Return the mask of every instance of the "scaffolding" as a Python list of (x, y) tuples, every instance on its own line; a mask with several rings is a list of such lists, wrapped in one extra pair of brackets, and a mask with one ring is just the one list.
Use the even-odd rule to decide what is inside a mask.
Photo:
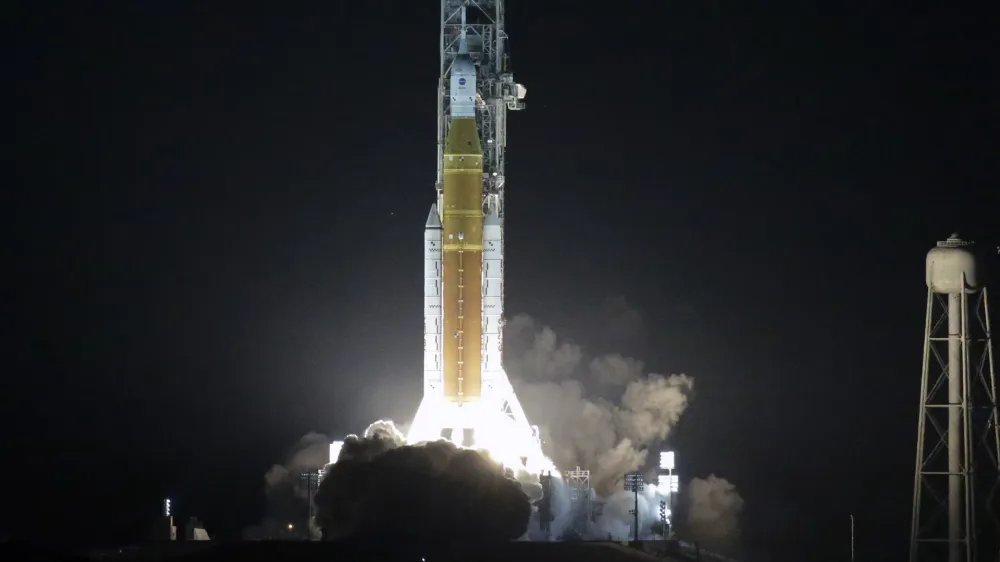
[(572, 520), (571, 527), (582, 538), (590, 535), (593, 516), (591, 503), (592, 493), (589, 470), (583, 470), (578, 466), (573, 470), (565, 471), (563, 475), (568, 489), (571, 505)]
[(448, 89), (451, 68), (458, 51), (459, 37), (462, 31), (462, 9), (467, 10), (465, 28), (469, 53), (477, 67), (478, 96), (476, 118), (483, 149), (483, 212), (495, 210), (503, 224), (504, 215), (505, 153), (507, 136), (506, 119), (508, 110), (520, 110), (524, 108), (525, 87), (515, 82), (509, 68), (508, 39), (505, 29), (503, 0), (441, 0), (440, 69), (438, 88), (437, 129), (437, 166), (436, 187), (439, 210), (443, 188), (443, 151), (450, 124), (449, 111), (450, 99)]

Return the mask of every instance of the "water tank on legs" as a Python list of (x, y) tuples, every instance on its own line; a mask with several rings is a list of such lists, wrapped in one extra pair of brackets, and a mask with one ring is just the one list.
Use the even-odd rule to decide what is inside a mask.
[(973, 248), (973, 243), (961, 239), (956, 233), (946, 240), (938, 242), (936, 247), (931, 249), (926, 256), (926, 284), (933, 292), (944, 294), (955, 294), (960, 293), (964, 290), (969, 293), (977, 292), (982, 286), (977, 256)]

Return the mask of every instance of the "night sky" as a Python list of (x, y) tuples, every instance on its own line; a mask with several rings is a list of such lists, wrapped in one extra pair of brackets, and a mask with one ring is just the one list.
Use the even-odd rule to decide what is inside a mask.
[[(2, 399), (6, 485), (0, 528), (11, 536), (125, 540), (157, 513), (163, 496), (204, 520), (213, 534), (235, 533), (264, 516), (263, 475), (307, 431), (346, 435), (383, 416), (409, 422), (421, 389), (422, 227), (434, 195), (438, 9), (436, 2), (330, 1), (300, 3), (33, 3), (17, 16), (8, 105), (14, 114), (14, 178), (4, 196), (11, 225), (9, 354)], [(510, 0), (507, 20), (514, 74), (528, 89), (527, 110), (509, 116), (506, 262), (508, 315), (525, 313), (596, 352), (618, 351), (641, 358), (655, 371), (693, 375), (698, 391), (673, 440), (684, 479), (714, 473), (733, 481), (746, 501), (746, 540), (767, 550), (781, 544), (847, 552), (850, 512), (857, 516), (859, 551), (872, 559), (905, 553), (909, 527), (925, 295), (923, 260), (928, 248), (954, 231), (991, 248), (1000, 242), (996, 50), (985, 12), (927, 4), (698, 1), (618, 5)], [(614, 348), (593, 325), (608, 301), (625, 302), (642, 317), (642, 333)]]

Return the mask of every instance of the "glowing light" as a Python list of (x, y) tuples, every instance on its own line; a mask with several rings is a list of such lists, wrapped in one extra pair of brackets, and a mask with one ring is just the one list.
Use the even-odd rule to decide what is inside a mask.
[(679, 475), (670, 475), (670, 491), (674, 493), (679, 492)]
[(171, 501), (168, 497), (164, 500), (163, 507), (163, 515), (166, 516), (170, 516), (171, 514)]
[(344, 443), (343, 441), (335, 441), (330, 444), (329, 451), (329, 463), (336, 463), (339, 457), (341, 451), (343, 447)]
[(293, 524), (291, 523), (290, 522), (287, 526), (288, 530), (293, 530)]
[(631, 492), (639, 492), (644, 490), (644, 482), (643, 475), (639, 472), (630, 472), (625, 474), (624, 489)]
[(665, 474), (661, 474), (657, 476), (657, 488), (659, 488), (661, 492), (666, 491), (670, 486), (670, 476)]
[(660, 453), (659, 462), (659, 468), (662, 470), (674, 470), (675, 466), (675, 453), (672, 451), (664, 451)]
[[(489, 400), (476, 403), (462, 403), (459, 417), (455, 416), (454, 405), (426, 396), (421, 402), (406, 439), (409, 444), (439, 440), (442, 428), (451, 429), (452, 442), (460, 446), (466, 429), (472, 429), (472, 442), (467, 444), (469, 448), (486, 452), (490, 458), (514, 472), (538, 475), (548, 471), (559, 474), (553, 463), (543, 455), (536, 427), (523, 422), (519, 423), (511, 416), (501, 412), (501, 405)], [(516, 398), (510, 395), (507, 399), (511, 410), (521, 410)], [(457, 421), (462, 427), (448, 427)]]

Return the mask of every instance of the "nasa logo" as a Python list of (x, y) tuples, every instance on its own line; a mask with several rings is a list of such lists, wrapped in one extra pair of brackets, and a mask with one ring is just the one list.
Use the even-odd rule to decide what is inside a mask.
[(459, 78), (458, 83), (463, 86), (466, 84), (466, 79), (464, 78)]

